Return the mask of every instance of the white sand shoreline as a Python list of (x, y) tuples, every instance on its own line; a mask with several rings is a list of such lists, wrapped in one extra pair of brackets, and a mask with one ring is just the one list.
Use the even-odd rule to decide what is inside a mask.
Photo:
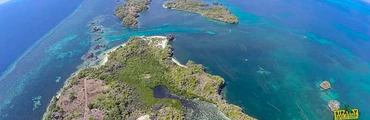
[[(153, 38), (158, 38), (163, 39), (162, 42), (159, 43), (156, 45), (161, 46), (162, 50), (163, 49), (167, 46), (168, 46), (168, 42), (169, 42), (165, 36), (150, 36), (145, 38), (150, 38), (148, 39)], [(189, 68), (185, 65), (181, 64), (178, 60), (173, 57), (170, 59), (179, 66), (186, 68)]]
[[(110, 59), (108, 58), (110, 53), (114, 51), (120, 47), (124, 47), (125, 45), (125, 43), (122, 44), (112, 48), (105, 51), (100, 55), (99, 54), (99, 58), (102, 58), (101, 62), (97, 65), (93, 67), (98, 67), (102, 65), (103, 65), (107, 64), (105, 63)], [(162, 42), (158, 43), (157, 46), (159, 46), (163, 49), (168, 46), (168, 42), (169, 42), (166, 38), (166, 36), (141, 36), (140, 37), (145, 39), (143, 40), (149, 40), (153, 38), (158, 38), (163, 39)], [(171, 60), (179, 66), (186, 68), (188, 68), (187, 66), (180, 63), (176, 58), (172, 57)], [(150, 40), (149, 45), (151, 42)]]
[(114, 51), (120, 47), (123, 47), (127, 44), (124, 43), (122, 44), (107, 50), (102, 53), (101, 56), (98, 57), (102, 57), (102, 60), (101, 61), (97, 66), (105, 65), (106, 63), (109, 59), (108, 58), (110, 53)]
[(135, 120), (151, 120), (149, 115), (145, 115), (141, 116)]
[(171, 60), (179, 66), (186, 68), (189, 68), (187, 66), (182, 64), (176, 59), (172, 57)]

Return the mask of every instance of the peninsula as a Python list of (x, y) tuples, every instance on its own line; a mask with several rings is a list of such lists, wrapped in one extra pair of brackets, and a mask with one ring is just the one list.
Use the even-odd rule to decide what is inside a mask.
[(177, 0), (173, 1), (169, 1), (164, 4), (164, 7), (168, 9), (174, 9), (198, 13), (207, 18), (208, 18), (219, 21), (226, 22), (224, 23), (236, 24), (239, 22), (237, 17), (234, 15), (226, 8), (222, 5), (215, 2), (212, 4), (211, 5), (197, 0)]
[(47, 111), (44, 116), (44, 120), (84, 119), (93, 120), (109, 119), (107, 120), (126, 119), (131, 120), (135, 119), (146, 120), (150, 119), (155, 120), (160, 120), (164, 119), (169, 120), (179, 120), (186, 119), (186, 114), (184, 110), (184, 105), (179, 99), (163, 98), (159, 98), (155, 97), (153, 89), (159, 86), (164, 86), (172, 93), (182, 99), (189, 100), (198, 99), (201, 101), (216, 105), (218, 110), (230, 119), (237, 120), (253, 120), (255, 119), (243, 113), (241, 108), (235, 105), (229, 104), (224, 101), (219, 93), (224, 83), (223, 78), (206, 73), (203, 66), (190, 61), (185, 65), (181, 66), (175, 63), (173, 57), (173, 50), (171, 46), (167, 45), (168, 41), (165, 36), (160, 36), (142, 37), (132, 37), (123, 45), (107, 54), (109, 60), (97, 67), (93, 67), (81, 70), (75, 75), (69, 78), (68, 82), (62, 89), (57, 96), (54, 97), (49, 106)]
[(138, 23), (137, 18), (139, 17), (139, 13), (149, 9), (148, 5), (151, 3), (151, 0), (125, 0), (125, 3), (122, 5), (117, 7), (114, 15), (118, 18), (122, 20), (122, 25), (128, 26), (132, 28), (138, 28)]

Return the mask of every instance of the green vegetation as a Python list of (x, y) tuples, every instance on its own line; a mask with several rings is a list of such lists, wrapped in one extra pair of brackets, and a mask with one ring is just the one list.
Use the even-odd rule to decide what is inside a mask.
[(77, 97), (72, 93), (70, 93), (69, 96), (69, 100), (72, 101), (76, 99)]
[(207, 18), (224, 22), (232, 24), (234, 24), (238, 23), (238, 18), (229, 11), (228, 9), (221, 5), (214, 3), (211, 7), (209, 4), (195, 0), (176, 0), (174, 1), (169, 1), (164, 4), (165, 7), (169, 9), (175, 9), (182, 10), (186, 11), (199, 13), (203, 16)]
[[(145, 114), (156, 117), (158, 119), (184, 119), (184, 112), (180, 101), (173, 99), (158, 99), (154, 97), (153, 88), (160, 85), (166, 86), (171, 92), (188, 99), (199, 98), (204, 101), (210, 102), (216, 104), (224, 114), (233, 119), (241, 120), (246, 119), (253, 119), (243, 113), (239, 107), (228, 104), (222, 101), (221, 97), (218, 93), (220, 87), (224, 82), (222, 78), (218, 76), (214, 76), (206, 73), (203, 66), (190, 61), (185, 65), (189, 68), (178, 66), (171, 60), (172, 54), (172, 50), (170, 45), (163, 49), (158, 47), (158, 43), (165, 39), (159, 38), (132, 37), (127, 42), (125, 47), (121, 47), (109, 54), (109, 61), (104, 65), (97, 68), (90, 68), (79, 71), (79, 74), (70, 79), (70, 85), (65, 88), (71, 89), (82, 79), (97, 79), (104, 80), (104, 83), (110, 87), (94, 97), (93, 101), (87, 104), (88, 109), (97, 109), (104, 112), (103, 118), (107, 120), (124, 119), (135, 119)], [(54, 101), (49, 107), (48, 111), (56, 112), (60, 111)], [(51, 114), (45, 114), (47, 119), (53, 118)], [(152, 39), (150, 40), (143, 40), (145, 39)]]
[(114, 14), (117, 18), (122, 19), (122, 24), (133, 28), (137, 28), (138, 27), (137, 24), (138, 23), (137, 18), (139, 17), (139, 13), (144, 11), (148, 9), (149, 9), (147, 5), (149, 5), (151, 1), (152, 0), (125, 0), (125, 3), (122, 5), (116, 8), (115, 13), (116, 14)]
[(93, 108), (96, 108), (105, 111), (104, 119), (110, 120), (113, 119), (121, 120), (122, 119), (134, 119), (134, 117), (138, 117), (136, 115), (132, 115), (131, 112), (140, 112), (138, 108), (142, 109), (146, 107), (139, 101), (135, 101), (138, 100), (134, 94), (136, 92), (134, 89), (130, 88), (126, 85), (115, 83), (117, 84), (113, 84), (112, 89), (111, 89), (106, 93), (97, 96), (92, 103), (88, 104)]

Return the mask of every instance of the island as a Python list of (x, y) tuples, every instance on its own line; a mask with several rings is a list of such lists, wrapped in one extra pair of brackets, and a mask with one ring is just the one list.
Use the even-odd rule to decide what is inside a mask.
[[(219, 76), (213, 75), (206, 73), (204, 67), (191, 61), (187, 62), (186, 65), (182, 65), (173, 58), (173, 48), (167, 44), (169, 41), (167, 36), (152, 36), (148, 37), (142, 36), (137, 37), (132, 37), (124, 44), (106, 53), (108, 60), (102, 63), (98, 66), (90, 67), (79, 71), (68, 79), (65, 85), (58, 94), (52, 100), (43, 118), (45, 120), (83, 119), (86, 120), (120, 120), (124, 119), (133, 120), (179, 120), (186, 119), (187, 115), (185, 108), (187, 101), (197, 100), (214, 106), (226, 117), (233, 120), (256, 120), (245, 114), (240, 107), (227, 103), (220, 94), (221, 89), (224, 84), (224, 79)], [(160, 88), (169, 90), (170, 97), (164, 97), (163, 93), (158, 92)]]
[(238, 18), (230, 12), (227, 8), (220, 4), (216, 2), (215, 1), (212, 5), (206, 4), (208, 3), (201, 2), (197, 0), (177, 0), (173, 1), (167, 1), (164, 5), (165, 8), (169, 9), (173, 9), (186, 11), (198, 13), (207, 18), (208, 18), (219, 21), (226, 22), (224, 23), (236, 24), (239, 22)]
[(139, 13), (149, 9), (148, 5), (151, 3), (151, 0), (125, 0), (125, 2), (124, 4), (119, 6), (115, 9), (115, 13), (114, 15), (118, 18), (122, 20), (122, 25), (128, 26), (132, 28), (138, 28), (138, 23), (137, 18), (139, 17)]

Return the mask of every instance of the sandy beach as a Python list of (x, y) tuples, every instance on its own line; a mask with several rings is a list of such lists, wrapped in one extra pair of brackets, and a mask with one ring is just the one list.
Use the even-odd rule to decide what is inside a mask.
[[(125, 45), (125, 43), (122, 44), (117, 46), (110, 49), (106, 50), (101, 54), (98, 55), (98, 60), (93, 61), (87, 60), (81, 65), (77, 68), (82, 69), (88, 67), (98, 67), (105, 64), (109, 59), (109, 53), (113, 52), (114, 51), (118, 48), (120, 47), (124, 47)], [(152, 43), (151, 39), (156, 38), (162, 39), (162, 41), (155, 43), (155, 47), (156, 46), (159, 48), (163, 49), (167, 46), (169, 41), (167, 40), (165, 36), (139, 36), (145, 39), (143, 40), (149, 40), (149, 44), (153, 44)], [(182, 64), (174, 58), (171, 58), (172, 61), (178, 65), (182, 67), (183, 67), (187, 68), (188, 67)]]
[[(117, 46), (110, 49), (106, 50), (102, 53), (97, 56), (98, 59), (93, 61), (86, 59), (83, 56), (82, 59), (84, 59), (84, 63), (78, 66), (77, 68), (79, 69), (83, 69), (89, 67), (98, 67), (102, 65), (105, 65), (109, 58), (108, 58), (110, 53), (114, 51), (118, 48), (120, 47), (124, 47), (125, 45), (125, 43), (122, 44)], [(169, 42), (166, 38), (166, 36), (138, 36), (145, 39), (143, 40), (149, 40), (149, 44), (152, 44), (152, 39), (157, 38), (162, 40), (153, 44), (156, 44), (154, 45), (161, 49), (165, 49), (166, 46), (168, 46), (168, 42)], [(182, 67), (188, 68), (184, 65), (183, 65), (178, 61), (174, 58), (172, 58), (172, 61), (178, 65)]]
[[(122, 46), (123, 48), (125, 45), (125, 43), (123, 43), (123, 44), (110, 49), (106, 51), (100, 56), (98, 57), (103, 59), (101, 61), (97, 66), (99, 66), (104, 65), (109, 59), (108, 60), (109, 53), (113, 52), (114, 51), (118, 48)], [(147, 39), (144, 40), (152, 40), (150, 39), (154, 38), (158, 38), (163, 39), (161, 42), (157, 43), (156, 47), (157, 46), (160, 47), (163, 49), (167, 46), (168, 46), (168, 42), (169, 42), (166, 38), (165, 36), (151, 36), (145, 37), (147, 36), (140, 36)], [(188, 67), (182, 64), (177, 60), (175, 58), (171, 58), (171, 60), (179, 66), (186, 68)], [(151, 41), (149, 43), (150, 45)]]
[(124, 43), (120, 45), (107, 50), (98, 57), (98, 58), (102, 58), (101, 62), (96, 66), (106, 65), (104, 64), (108, 61), (109, 53), (110, 53), (114, 51), (118, 48), (120, 47), (124, 47), (125, 45), (125, 43)]
[(177, 64), (177, 65), (185, 68), (189, 68), (188, 67), (182, 64), (177, 60), (175, 58), (171, 58), (171, 60)]
[[(163, 39), (161, 42), (157, 43), (156, 47), (157, 46), (158, 46), (162, 48), (163, 50), (167, 45), (168, 47), (168, 42), (169, 42), (166, 38), (165, 36), (150, 36), (145, 38), (150, 38), (145, 40), (149, 40), (153, 38), (158, 38)], [(182, 64), (177, 60), (175, 58), (171, 58), (171, 60), (179, 66), (186, 68), (188, 67)]]

